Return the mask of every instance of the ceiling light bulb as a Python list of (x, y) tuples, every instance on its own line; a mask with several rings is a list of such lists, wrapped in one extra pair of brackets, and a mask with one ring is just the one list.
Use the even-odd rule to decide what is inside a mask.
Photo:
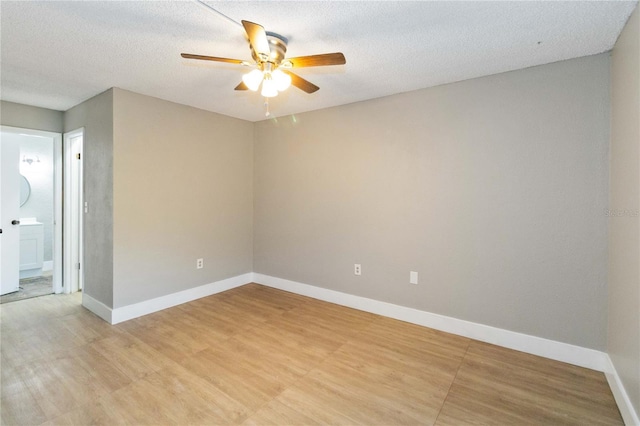
[(250, 72), (244, 75), (243, 75), (242, 79), (244, 83), (249, 89), (253, 91), (257, 91), (263, 79), (263, 73), (259, 70), (255, 69)]
[(272, 73), (272, 77), (275, 82), (278, 91), (284, 91), (290, 86), (291, 82), (291, 78), (289, 75), (278, 69), (277, 69)]
[(262, 84), (262, 89), (261, 94), (262, 96), (267, 98), (269, 97), (273, 97), (277, 96), (278, 92), (276, 85), (276, 83), (272, 78), (270, 74), (266, 74)]

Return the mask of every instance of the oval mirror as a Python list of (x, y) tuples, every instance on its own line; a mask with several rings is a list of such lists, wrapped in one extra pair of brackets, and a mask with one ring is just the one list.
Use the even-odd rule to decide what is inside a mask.
[(21, 175), (20, 192), (20, 206), (22, 207), (28, 200), (30, 196), (31, 191), (31, 187), (29, 182), (25, 176)]

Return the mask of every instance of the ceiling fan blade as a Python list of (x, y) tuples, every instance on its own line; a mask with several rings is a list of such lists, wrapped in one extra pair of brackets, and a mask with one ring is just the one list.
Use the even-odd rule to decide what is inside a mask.
[(235, 88), (234, 90), (240, 91), (244, 90), (248, 90), (248, 88), (245, 84), (245, 83), (241, 81)]
[(291, 84), (296, 87), (310, 94), (315, 92), (320, 89), (319, 87), (297, 75), (287, 70), (281, 69), (284, 73), (288, 74), (291, 78)]
[(291, 63), (293, 67), (310, 67), (319, 66), (342, 65), (346, 63), (346, 60), (343, 53), (337, 52), (333, 53), (305, 56), (293, 58), (288, 58), (287, 61)]
[(249, 21), (241, 20), (242, 23), (248, 36), (251, 48), (257, 57), (263, 59), (260, 57), (265, 56), (268, 58), (271, 53), (266, 33), (264, 29), (261, 25)]
[(200, 55), (181, 53), (181, 57), (188, 59), (193, 59), (213, 61), (229, 63), (238, 64), (242, 64), (246, 61), (235, 59), (216, 57)]

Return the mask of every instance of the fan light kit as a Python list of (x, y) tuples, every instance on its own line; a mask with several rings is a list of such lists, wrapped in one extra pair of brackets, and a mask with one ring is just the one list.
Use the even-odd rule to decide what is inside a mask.
[(279, 34), (265, 31), (261, 25), (243, 20), (242, 23), (248, 39), (251, 53), (254, 62), (252, 63), (243, 60), (182, 53), (182, 58), (230, 63), (255, 67), (252, 71), (242, 76), (242, 82), (236, 86), (235, 90), (246, 90), (257, 91), (261, 88), (260, 93), (265, 99), (265, 105), (267, 109), (266, 116), (270, 115), (268, 109), (268, 99), (274, 97), (292, 85), (309, 94), (316, 92), (320, 88), (289, 70), (293, 68), (338, 65), (342, 65), (346, 63), (344, 55), (338, 52), (334, 53), (305, 56), (285, 59), (288, 40)]
[(266, 62), (262, 70), (255, 69), (241, 77), (248, 90), (257, 91), (261, 84), (262, 84), (261, 96), (268, 98), (277, 96), (278, 92), (286, 90), (291, 84), (291, 77), (278, 69), (272, 71), (271, 63)]

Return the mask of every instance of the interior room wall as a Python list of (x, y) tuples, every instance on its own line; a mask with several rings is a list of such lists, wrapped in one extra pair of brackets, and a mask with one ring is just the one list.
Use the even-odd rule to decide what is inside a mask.
[(61, 133), (63, 128), (63, 112), (54, 110), (37, 107), (4, 101), (0, 101), (0, 120), (2, 125), (14, 127), (54, 132)]
[(607, 350), (636, 412), (640, 413), (640, 217), (640, 13), (637, 7), (622, 32), (613, 50), (611, 70), (612, 87), (611, 92), (612, 122), (611, 141), (610, 202), (608, 219), (609, 229), (609, 280), (608, 339)]
[[(255, 272), (602, 351), (606, 347), (607, 273), (607, 232), (609, 109), (609, 54), (601, 54), (343, 106), (256, 123), (254, 194), (254, 267)], [(409, 271), (419, 272), (419, 285), (409, 284)], [(354, 276), (354, 263), (362, 264), (362, 276)]]
[[(114, 89), (113, 146), (114, 242), (114, 308), (128, 305), (229, 278), (252, 271), (253, 175), (253, 123), (118, 89)], [(204, 258), (204, 269), (196, 269), (197, 258)]]
[(88, 202), (89, 212), (83, 216), (84, 224), (83, 232), (84, 246), (84, 293), (99, 301), (108, 307), (113, 307), (113, 90), (111, 89), (72, 108), (64, 113), (64, 132), (69, 132), (84, 127), (83, 158), (84, 201)]
[[(34, 217), (43, 224), (44, 240), (43, 261), (48, 262), (53, 261), (53, 237), (54, 203), (54, 161), (53, 157), (54, 147), (54, 142), (52, 138), (48, 138), (18, 135), (20, 148), (20, 172), (30, 182), (31, 192), (30, 197), (24, 205), (20, 207), (20, 217)], [(39, 162), (35, 161), (30, 164), (22, 161), (24, 157), (41, 160)]]

